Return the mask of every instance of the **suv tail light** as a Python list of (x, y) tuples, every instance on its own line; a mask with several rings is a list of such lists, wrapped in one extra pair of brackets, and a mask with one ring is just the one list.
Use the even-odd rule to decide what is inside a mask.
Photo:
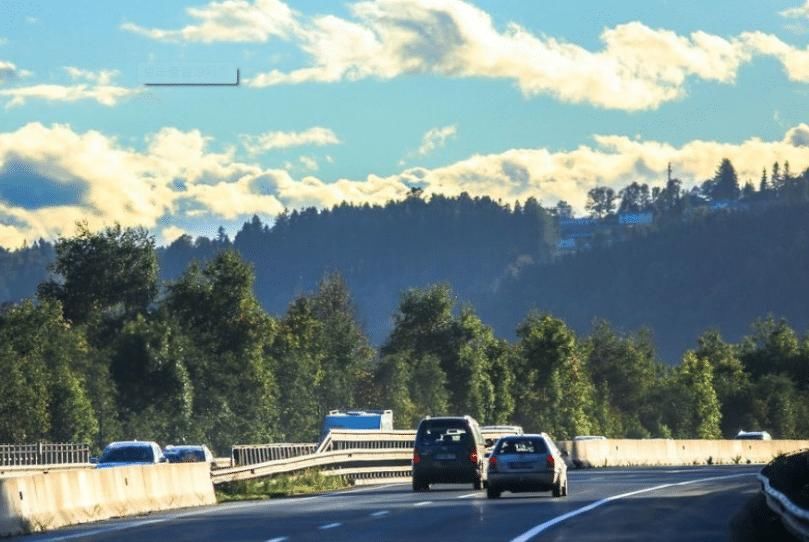
[(413, 465), (416, 465), (420, 463), (421, 459), (421, 458), (418, 452), (414, 452), (412, 460)]
[(546, 458), (546, 464), (548, 468), (554, 468), (555, 464), (555, 460), (553, 456), (554, 455), (548, 454)]
[(491, 456), (489, 457), (488, 466), (489, 472), (495, 472), (497, 469), (497, 460), (495, 456)]
[(473, 451), (470, 453), (469, 460), (473, 463), (478, 463), (479, 456), (478, 455), (477, 451)]

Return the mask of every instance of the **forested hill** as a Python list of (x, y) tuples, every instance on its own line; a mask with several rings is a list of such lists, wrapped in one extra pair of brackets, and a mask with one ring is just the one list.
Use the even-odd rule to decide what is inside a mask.
[[(415, 194), (405, 200), (375, 207), (343, 205), (319, 212), (313, 209), (281, 215), (271, 229), (255, 218), (240, 230), (233, 241), (233, 246), (255, 266), (257, 297), (269, 313), (282, 314), (296, 295), (313, 291), (324, 274), (336, 271), (344, 277), (357, 303), (360, 318), (373, 343), (381, 344), (390, 332), (393, 313), (404, 289), (447, 281), (462, 299), (477, 302), (493, 289), (514, 262), (544, 262), (550, 259), (556, 238), (554, 218), (533, 199), (513, 208), (500, 205), (488, 198), (473, 198), (463, 195), (457, 198), (433, 197), (427, 203)], [(191, 258), (205, 259), (227, 243), (227, 239), (194, 241), (189, 237), (182, 237), (159, 253), (162, 277), (169, 280), (179, 275)]]
[(479, 306), (483, 318), (500, 332), (512, 330), (528, 310), (536, 308), (559, 316), (580, 333), (589, 330), (594, 317), (604, 318), (627, 331), (644, 326), (652, 329), (661, 358), (675, 364), (685, 348), (692, 348), (698, 336), (707, 328), (718, 328), (727, 339), (737, 340), (749, 332), (750, 322), (768, 314), (787, 318), (796, 329), (806, 330), (809, 325), (809, 204), (791, 206), (772, 206), (756, 211), (715, 213), (669, 225), (653, 233), (565, 258), (550, 265), (526, 267), (518, 276), (503, 283), (500, 289)]
[[(809, 328), (809, 203), (754, 205), (746, 210), (683, 212), (676, 219), (658, 220), (654, 226), (621, 228), (618, 236), (592, 240), (593, 249), (562, 257), (554, 254), (559, 234), (554, 211), (545, 210), (534, 200), (510, 208), (486, 198), (434, 197), (426, 202), (415, 193), (407, 199), (380, 207), (343, 205), (325, 211), (308, 210), (282, 215), (271, 228), (256, 218), (245, 224), (232, 241), (223, 234), (217, 239), (182, 237), (159, 251), (161, 278), (175, 280), (192, 260), (208, 261), (223, 248), (233, 246), (255, 266), (257, 298), (270, 313), (282, 315), (295, 295), (313, 291), (323, 275), (336, 270), (344, 276), (356, 302), (360, 319), (373, 343), (382, 344), (391, 330), (391, 318), (403, 289), (446, 281), (461, 299), (474, 305), (483, 319), (503, 337), (512, 338), (517, 324), (534, 307), (565, 319), (579, 333), (589, 332), (594, 317), (603, 317), (627, 332), (646, 326), (652, 329), (662, 360), (675, 364), (705, 328), (716, 327), (730, 340), (736, 340), (749, 331), (750, 322), (769, 313), (787, 318), (799, 331)], [(54, 257), (52, 245), (42, 242), (15, 252), (0, 251), (0, 302), (32, 296), (37, 283), (45, 278), (45, 264)]]

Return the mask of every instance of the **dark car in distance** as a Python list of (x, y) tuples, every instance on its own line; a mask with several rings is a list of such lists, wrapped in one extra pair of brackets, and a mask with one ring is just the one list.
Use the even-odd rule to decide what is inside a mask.
[(412, 486), (414, 491), (427, 491), (432, 483), (471, 483), (476, 490), (480, 490), (485, 482), (484, 456), (486, 451), (485, 442), (477, 422), (474, 418), (467, 416), (461, 417), (427, 417), (420, 422), (416, 435), (412, 464)]
[(164, 448), (163, 452), (169, 463), (204, 462), (213, 465), (215, 460), (212, 453), (206, 445), (169, 445)]

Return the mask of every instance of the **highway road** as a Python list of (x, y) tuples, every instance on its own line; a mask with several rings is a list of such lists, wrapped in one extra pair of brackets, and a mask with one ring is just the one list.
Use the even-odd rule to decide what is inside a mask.
[(15, 539), (27, 542), (88, 541), (144, 542), (219, 541), (269, 542), (322, 540), (335, 541), (521, 541), (672, 540), (704, 541), (727, 540), (729, 520), (757, 490), (757, 466), (713, 467), (569, 470), (570, 497), (555, 499), (547, 493), (515, 494), (505, 493), (501, 499), (487, 500), (485, 492), (458, 485), (439, 485), (427, 492), (413, 493), (408, 484), (371, 486), (317, 496), (231, 504), (84, 525)]

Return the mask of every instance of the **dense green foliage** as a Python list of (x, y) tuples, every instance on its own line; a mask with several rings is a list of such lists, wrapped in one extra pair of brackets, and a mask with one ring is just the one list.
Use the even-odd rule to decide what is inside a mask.
[[(424, 414), (470, 414), (487, 424), (515, 422), (562, 438), (584, 433), (634, 437), (730, 437), (740, 429), (766, 429), (778, 438), (809, 436), (809, 338), (768, 313), (783, 315), (801, 331), (809, 326), (804, 284), (809, 255), (809, 177), (794, 178), (777, 172), (760, 184), (763, 190), (740, 189), (731, 164), (724, 162), (698, 193), (683, 194), (675, 178), (662, 191), (634, 183), (616, 194), (593, 192), (593, 214), (600, 216), (591, 249), (561, 258), (551, 250), (559, 231), (554, 216), (570, 216), (564, 204), (548, 212), (532, 200), (512, 208), (485, 199), (435, 197), (426, 203), (417, 194), (383, 207), (342, 207), (283, 215), (271, 229), (254, 218), (231, 243), (223, 231), (215, 240), (182, 238), (161, 252), (146, 231), (113, 226), (95, 234), (80, 224), (76, 236), (0, 255), (4, 288), (17, 283), (15, 268), (39, 280), (36, 299), (6, 304), (0, 314), (0, 442), (90, 441), (98, 445), (120, 438), (154, 439), (164, 443), (205, 441), (222, 454), (234, 443), (317, 440), (322, 416), (332, 408), (393, 408), (397, 427), (411, 429)], [(619, 228), (615, 210), (655, 213), (656, 223), (640, 228)], [(721, 197), (749, 207), (714, 210), (695, 201)], [(53, 253), (50, 276), (34, 270)]]
[[(514, 343), (499, 339), (469, 305), (460, 305), (447, 284), (405, 290), (393, 315), (393, 331), (377, 353), (370, 345), (357, 319), (350, 291), (340, 275), (325, 275), (314, 292), (296, 297), (279, 320), (265, 313), (253, 293), (253, 269), (233, 250), (220, 251), (202, 266), (193, 264), (158, 297), (154, 269), (153, 241), (141, 231), (115, 227), (93, 235), (80, 227), (77, 237), (58, 241), (56, 275), (40, 289), (40, 299), (6, 307), (0, 317), (0, 442), (46, 440), (103, 442), (124, 438), (153, 439), (163, 442), (206, 442), (224, 454), (233, 443), (316, 440), (323, 415), (331, 408), (368, 407), (394, 408), (397, 428), (412, 428), (424, 414), (469, 414), (488, 424), (518, 422), (530, 430), (545, 430), (560, 439), (594, 432), (614, 436), (719, 438), (743, 429), (767, 429), (779, 438), (809, 435), (809, 337), (798, 335), (785, 321), (769, 318), (755, 322), (751, 334), (737, 344), (726, 343), (716, 331), (706, 331), (676, 367), (659, 362), (649, 331), (628, 335), (616, 332), (606, 321), (596, 321), (588, 336), (578, 336), (563, 320), (546, 313), (531, 312), (518, 324)], [(94, 289), (76, 283), (78, 271), (94, 276), (92, 269), (104, 269)]]
[[(801, 329), (809, 327), (809, 316), (801, 301), (808, 295), (803, 278), (809, 260), (809, 174), (793, 175), (788, 167), (772, 166), (754, 186), (739, 179), (731, 162), (722, 160), (713, 177), (689, 191), (674, 177), (658, 188), (634, 182), (618, 191), (598, 186), (589, 192), (588, 207), (597, 224), (585, 229), (574, 253), (558, 249), (560, 240), (573, 241), (559, 219), (570, 219), (571, 208), (564, 201), (547, 210), (534, 199), (511, 205), (485, 198), (434, 196), (425, 201), (416, 190), (409, 197), (380, 206), (342, 204), (331, 209), (294, 210), (279, 216), (271, 227), (256, 217), (244, 225), (231, 242), (223, 229), (213, 238), (183, 236), (157, 251), (161, 280), (177, 280), (194, 260), (203, 265), (225, 250), (234, 249), (255, 268), (255, 296), (266, 312), (281, 318), (291, 300), (302, 292), (313, 291), (325, 274), (338, 272), (352, 292), (359, 318), (372, 344), (382, 345), (390, 333), (400, 291), (448, 282), (462, 300), (471, 304), (499, 336), (512, 338), (525, 315), (533, 309), (558, 315), (578, 334), (587, 334), (594, 317), (606, 318), (622, 331), (647, 327), (653, 332), (660, 356), (670, 364), (676, 363), (704, 329), (718, 327), (729, 340), (741, 340), (752, 320), (769, 313), (784, 317)], [(12, 252), (0, 250), (0, 300), (16, 302), (33, 294), (37, 284), (48, 279), (44, 268), (56, 252), (50, 244), (43, 242)], [(642, 226), (619, 224), (619, 213), (650, 213), (654, 223)], [(116, 293), (118, 303), (110, 303), (101, 291), (93, 302), (108, 303), (110, 312), (125, 310), (123, 291)], [(67, 282), (53, 294), (67, 304), (72, 285)], [(152, 267), (142, 264), (139, 280), (150, 277)], [(102, 282), (115, 285), (115, 269)], [(137, 310), (138, 303), (129, 295), (128, 307)], [(133, 293), (152, 294), (138, 286)], [(67, 269), (78, 276), (86, 271)], [(133, 239), (142, 243), (142, 232)]]

